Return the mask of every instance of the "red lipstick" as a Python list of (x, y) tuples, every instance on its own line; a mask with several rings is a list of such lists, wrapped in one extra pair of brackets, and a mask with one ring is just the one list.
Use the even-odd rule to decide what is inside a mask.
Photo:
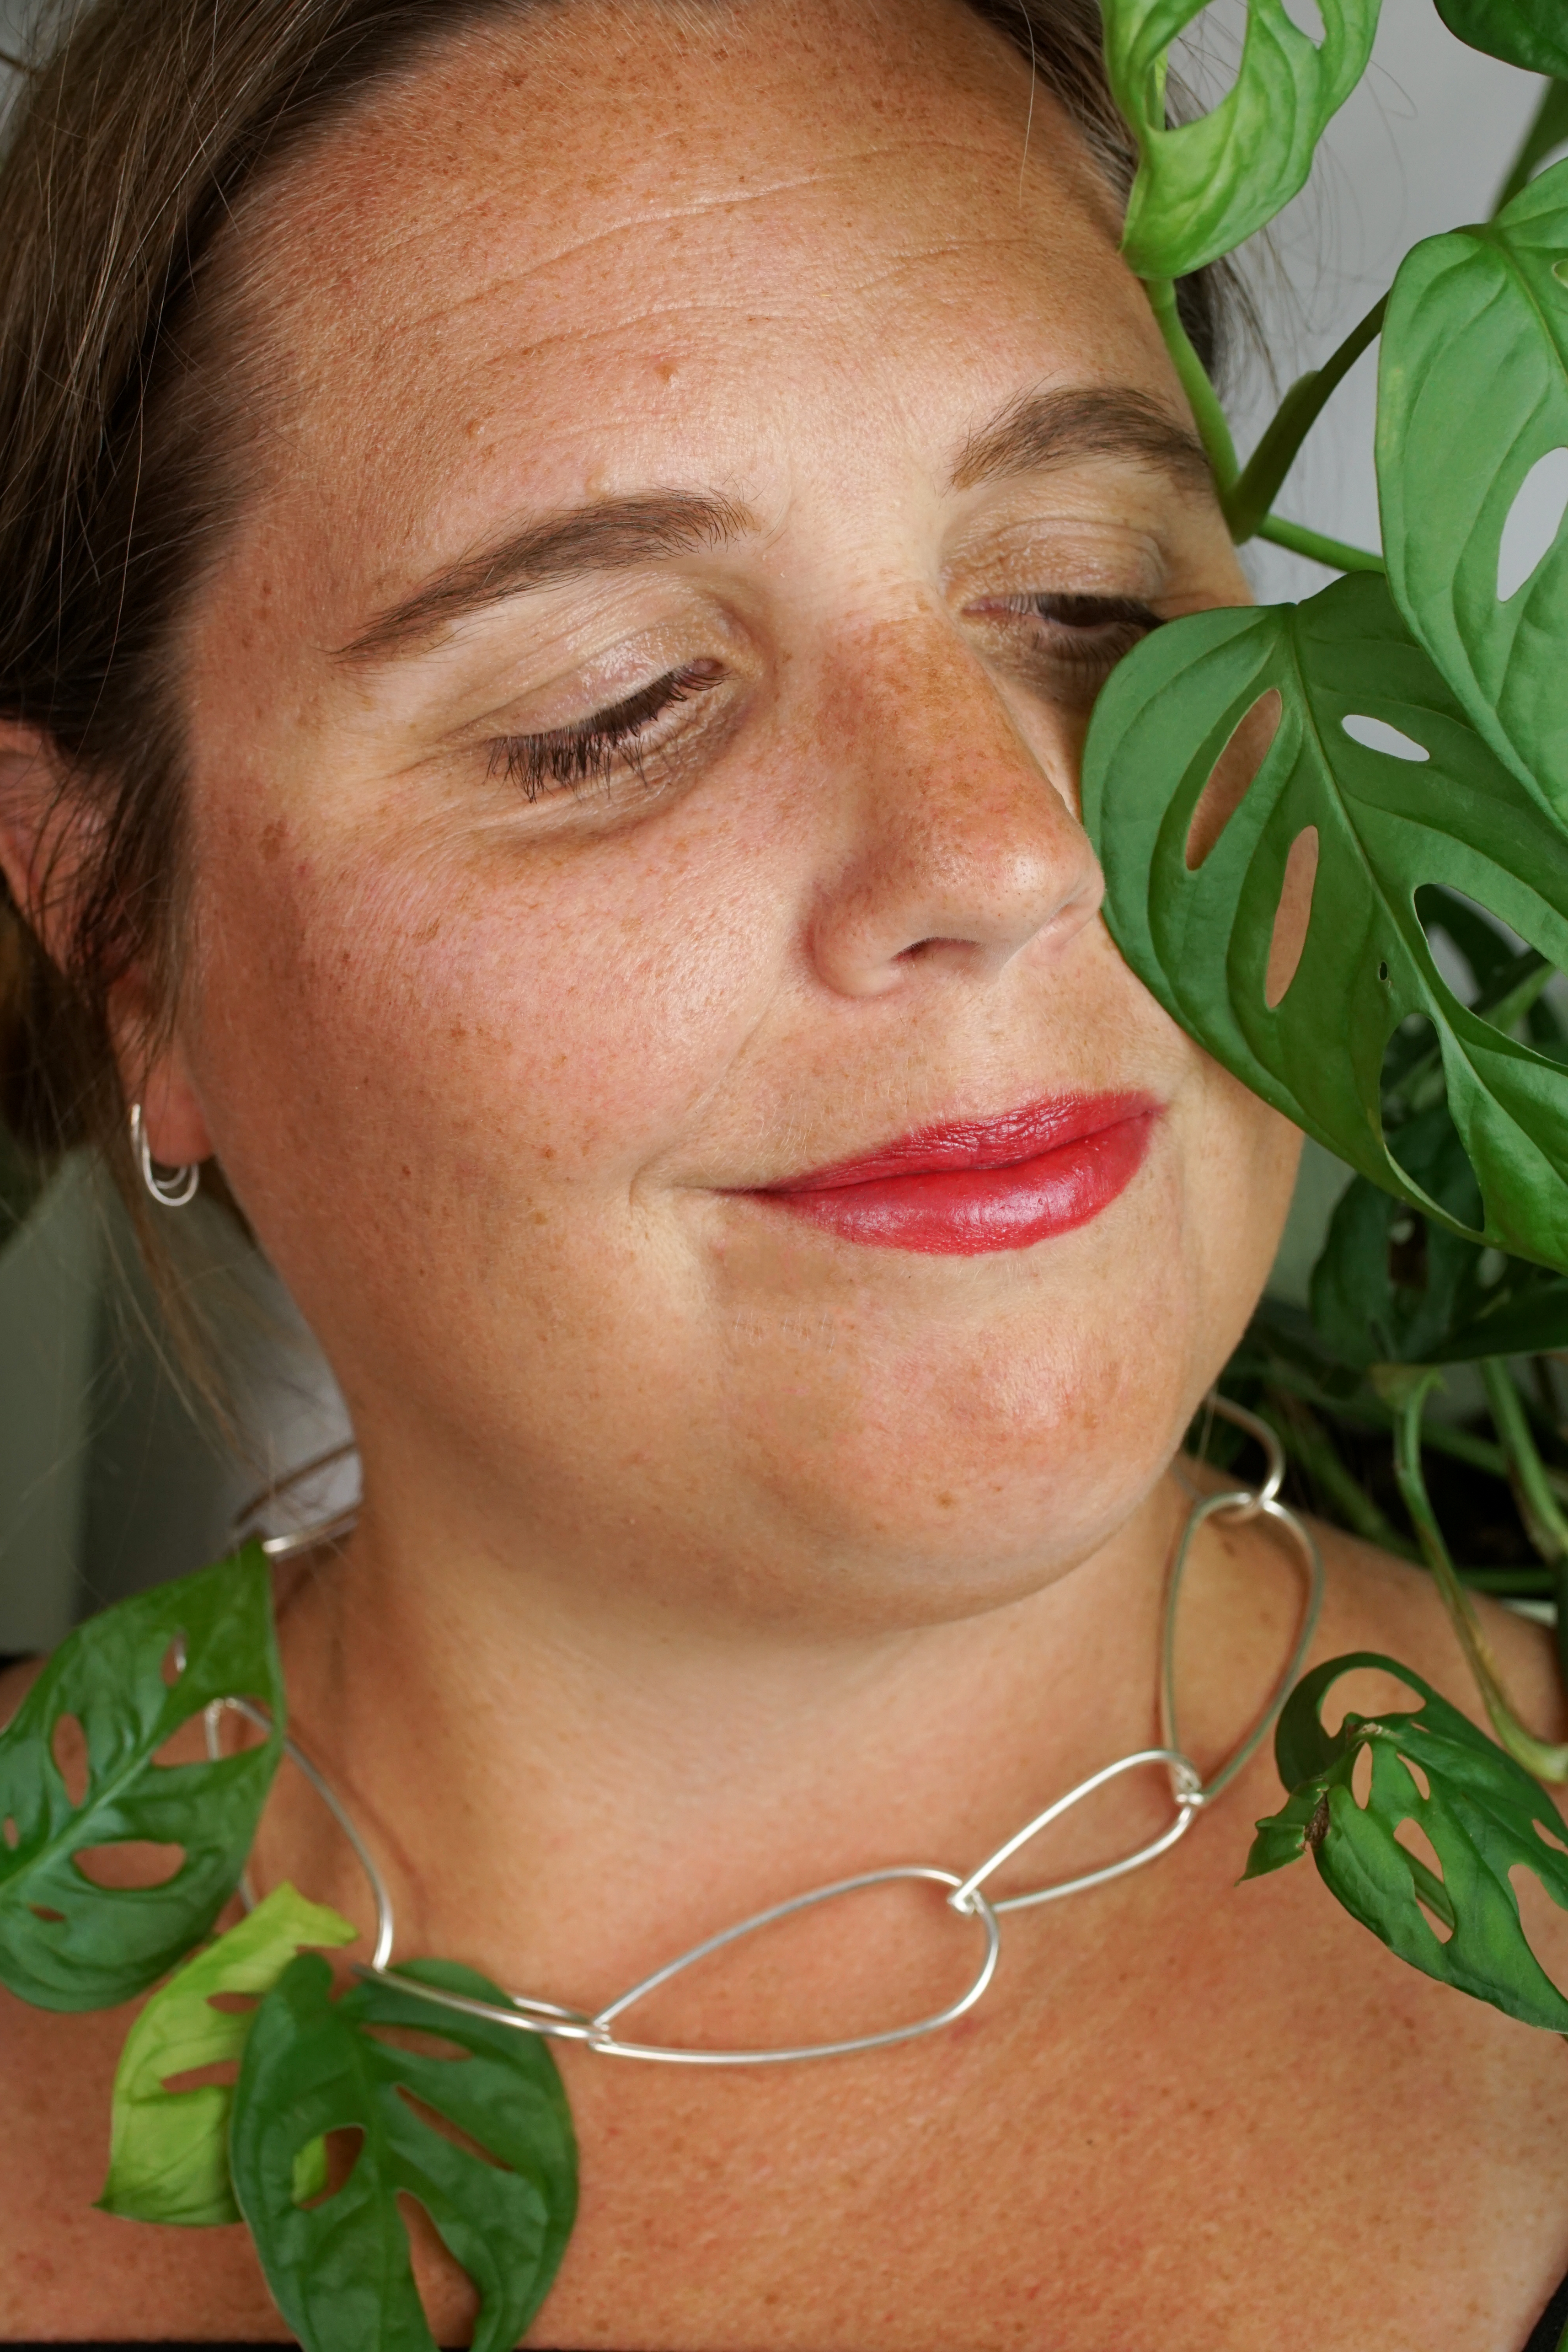
[(1101, 1213), (1131, 1182), (1145, 1154), (1159, 1105), (1142, 1093), (1051, 1097), (992, 1118), (954, 1121), (923, 1129), (865, 1158), (807, 1174), (753, 1194), (854, 1243), (926, 1254), (971, 1255), (1025, 1248), (1083, 1224)]

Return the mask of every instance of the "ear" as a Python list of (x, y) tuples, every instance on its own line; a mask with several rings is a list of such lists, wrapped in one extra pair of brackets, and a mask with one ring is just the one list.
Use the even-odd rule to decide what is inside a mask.
[[(63, 775), (53, 747), (39, 730), (0, 719), (0, 867), (17, 908), (50, 957), (63, 966), (69, 959), (74, 877), (82, 865), (84, 815), (63, 788)], [(129, 1099), (141, 1099), (149, 1148), (159, 1165), (178, 1166), (209, 1158), (214, 1149), (177, 1033), (149, 1059), (144, 1043), (152, 1031), (151, 1004), (144, 977), (133, 970), (113, 984), (107, 1005), (109, 1023)]]
[[(214, 1148), (193, 1083), (178, 1030), (149, 1064), (144, 1064), (140, 1087), (145, 1136), (154, 1162), (174, 1169), (212, 1158)], [(117, 990), (110, 996), (110, 1025), (119, 1030)], [(127, 1067), (122, 1048), (121, 1068)]]
[(27, 922), (54, 952), (46, 927), (44, 901), (51, 813), (58, 797), (58, 777), (45, 740), (38, 732), (9, 721), (0, 721), (0, 866), (14, 900)]

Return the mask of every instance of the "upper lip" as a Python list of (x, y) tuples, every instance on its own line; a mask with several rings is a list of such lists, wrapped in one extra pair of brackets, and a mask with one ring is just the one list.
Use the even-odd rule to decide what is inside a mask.
[(919, 1128), (864, 1156), (784, 1179), (759, 1189), (776, 1192), (824, 1191), (927, 1173), (998, 1169), (1029, 1161), (1130, 1118), (1148, 1115), (1159, 1108), (1154, 1096), (1129, 1090), (1099, 1094), (1071, 1093), (1045, 1097), (997, 1114), (956, 1118)]

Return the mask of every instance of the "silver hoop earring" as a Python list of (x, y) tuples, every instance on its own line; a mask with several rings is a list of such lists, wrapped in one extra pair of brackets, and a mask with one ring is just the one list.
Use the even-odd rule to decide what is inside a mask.
[(248, 1540), (258, 1540), (263, 1552), (269, 1559), (286, 1559), (326, 1543), (344, 1539), (355, 1528), (362, 1507), (358, 1499), (341, 1506), (287, 1532), (267, 1534), (262, 1531), (274, 1504), (358, 1456), (357, 1441), (351, 1437), (279, 1476), (248, 1501), (231, 1522), (230, 1539), (235, 1548)]
[(138, 1160), (142, 1180), (151, 1197), (165, 1209), (183, 1209), (195, 1198), (200, 1184), (201, 1173), (200, 1163), (192, 1163), (161, 1174), (152, 1157), (146, 1138), (141, 1103), (136, 1104), (131, 1108), (130, 1122), (132, 1149)]

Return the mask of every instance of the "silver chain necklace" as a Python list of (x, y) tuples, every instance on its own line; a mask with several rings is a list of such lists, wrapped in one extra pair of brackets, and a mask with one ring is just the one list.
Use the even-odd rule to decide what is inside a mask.
[[(982, 1999), (997, 1969), (1005, 1915), (1067, 1898), (1123, 1877), (1169, 1851), (1247, 1765), (1273, 1725), (1310, 1650), (1322, 1601), (1324, 1571), (1311, 1532), (1278, 1497), (1284, 1473), (1283, 1454), (1272, 1431), (1254, 1415), (1215, 1393), (1208, 1409), (1258, 1442), (1270, 1464), (1261, 1487), (1223, 1491), (1195, 1503), (1170, 1562), (1163, 1618), (1159, 1684), (1161, 1743), (1108, 1762), (1036, 1815), (966, 1874), (935, 1865), (898, 1864), (854, 1874), (791, 1897), (712, 1935), (653, 1970), (594, 2014), (518, 1993), (501, 2005), (443, 1990), (402, 1974), (393, 1964), (395, 1931), (392, 1899), (375, 1859), (326, 1778), (290, 1737), (284, 1747), (339, 1823), (365, 1874), (375, 1908), (376, 1927), (372, 1956), (355, 1974), (385, 1980), (434, 2007), (476, 2016), (518, 2031), (582, 2044), (603, 2055), (663, 2063), (716, 2066), (791, 2063), (888, 2047), (936, 2032), (966, 2014)], [(791, 2047), (719, 2051), (622, 2039), (617, 2024), (645, 1999), (699, 1962), (741, 1939), (806, 1910), (873, 1887), (911, 1881), (944, 1890), (944, 1910), (980, 1931), (984, 1948), (973, 1979), (961, 1997), (931, 2016), (869, 2034)], [(1301, 1550), (1308, 1590), (1296, 1640), (1271, 1698), (1251, 1729), (1206, 1782), (1182, 1748), (1177, 1728), (1175, 1685), (1175, 1634), (1180, 1590), (1193, 1539), (1206, 1520), (1221, 1515), (1238, 1522), (1267, 1517), (1285, 1530)], [(993, 1901), (983, 1892), (986, 1883), (1017, 1853), (1092, 1794), (1128, 1771), (1162, 1769), (1168, 1780), (1174, 1817), (1161, 1832), (1133, 1853), (1098, 1868)], [(263, 1550), (277, 1560), (348, 1532), (356, 1514), (351, 1509), (294, 1534), (263, 1538)], [(225, 1697), (205, 1710), (209, 1755), (220, 1755), (222, 1715), (235, 1713), (265, 1731), (272, 1727), (267, 1712), (247, 1700)], [(271, 1490), (274, 1495), (340, 1457), (341, 1449)], [(247, 1882), (240, 1891), (247, 1911), (255, 1900)]]

